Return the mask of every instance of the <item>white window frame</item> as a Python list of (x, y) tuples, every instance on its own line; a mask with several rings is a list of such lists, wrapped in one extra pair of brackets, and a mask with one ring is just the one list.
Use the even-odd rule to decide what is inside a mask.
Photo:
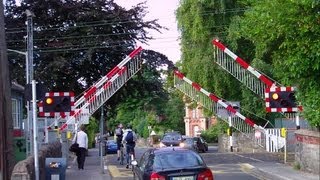
[(12, 112), (13, 128), (15, 129), (19, 129), (21, 128), (20, 125), (21, 114), (19, 113), (21, 112), (20, 109), (20, 104), (21, 102), (17, 99), (12, 98), (11, 100), (12, 106)]
[(192, 116), (193, 118), (197, 118), (197, 107), (196, 109), (192, 109)]

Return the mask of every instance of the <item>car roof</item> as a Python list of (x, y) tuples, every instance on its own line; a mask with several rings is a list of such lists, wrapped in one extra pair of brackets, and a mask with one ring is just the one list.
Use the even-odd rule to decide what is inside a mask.
[(177, 132), (168, 132), (163, 135), (178, 135), (182, 136), (181, 133)]
[(170, 132), (166, 132), (163, 134), (182, 134), (178, 131), (171, 131)]
[(154, 148), (150, 150), (154, 152), (152, 153), (159, 154), (165, 153), (176, 152), (195, 152), (189, 149), (175, 146), (172, 147), (168, 147), (156, 148)]

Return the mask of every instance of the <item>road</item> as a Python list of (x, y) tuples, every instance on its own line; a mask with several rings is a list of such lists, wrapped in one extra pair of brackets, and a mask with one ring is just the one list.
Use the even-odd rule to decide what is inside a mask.
[[(248, 154), (242, 153), (217, 153), (217, 147), (211, 145), (208, 152), (204, 153), (200, 153), (207, 165), (212, 169), (214, 176), (215, 180), (229, 180), (233, 179), (242, 180), (256, 180), (261, 179), (258, 174), (251, 173), (249, 163), (260, 162), (277, 162), (278, 158), (273, 155), (262, 153), (261, 154), (257, 153), (253, 154), (249, 153)], [(109, 169), (110, 173), (114, 180), (131, 180), (133, 176), (131, 170), (125, 168), (125, 165), (120, 165), (117, 159), (117, 154), (109, 154), (106, 156), (107, 168)], [(136, 147), (136, 153), (138, 160), (142, 154), (147, 148)]]

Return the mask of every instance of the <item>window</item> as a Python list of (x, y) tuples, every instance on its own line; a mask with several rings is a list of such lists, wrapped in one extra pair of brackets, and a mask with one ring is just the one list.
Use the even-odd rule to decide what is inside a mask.
[(13, 99), (11, 100), (12, 104), (12, 113), (13, 125), (14, 129), (19, 129), (21, 128), (20, 125), (21, 114), (19, 113), (21, 112), (20, 109), (21, 106), (20, 105), (21, 102), (16, 99)]
[(204, 165), (204, 163), (199, 155), (192, 151), (193, 152), (184, 152), (172, 151), (174, 152), (163, 153), (156, 155), (154, 159), (154, 169), (169, 168), (182, 168), (195, 167)]
[(192, 116), (193, 118), (197, 118), (197, 109), (198, 108), (192, 110)]

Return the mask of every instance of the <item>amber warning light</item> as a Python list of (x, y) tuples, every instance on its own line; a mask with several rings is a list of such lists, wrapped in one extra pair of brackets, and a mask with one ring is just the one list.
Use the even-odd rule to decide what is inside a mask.
[(279, 95), (277, 93), (273, 93), (272, 95), (272, 99), (277, 100), (279, 99)]
[(53, 104), (53, 98), (49, 97), (45, 99), (45, 103), (49, 105)]

